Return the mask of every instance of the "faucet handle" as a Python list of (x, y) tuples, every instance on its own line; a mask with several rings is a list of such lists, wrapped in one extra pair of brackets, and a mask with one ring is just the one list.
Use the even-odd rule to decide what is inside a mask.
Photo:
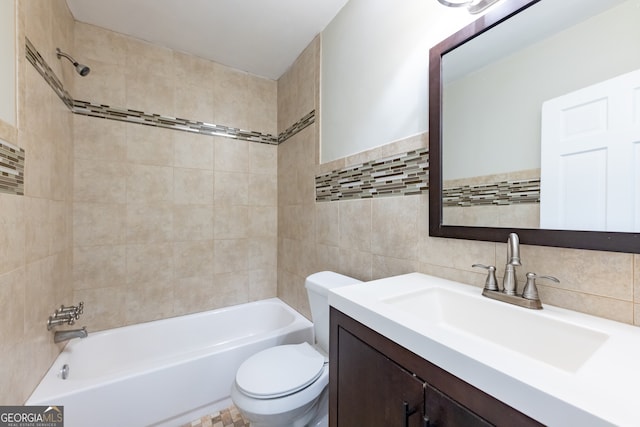
[(75, 323), (75, 319), (72, 313), (67, 313), (63, 314), (57, 313), (52, 314), (54, 315), (49, 316), (47, 323), (47, 330), (51, 330), (54, 328), (63, 324), (72, 325)]
[(499, 289), (495, 275), (496, 267), (494, 266), (489, 266), (482, 264), (473, 264), (472, 267), (476, 267), (483, 268), (488, 270), (488, 274), (485, 282), (484, 289), (491, 291), (499, 291)]
[(538, 275), (529, 271), (526, 275), (527, 281), (523, 290), (522, 297), (526, 299), (535, 300), (539, 301), (539, 297), (535, 280), (537, 278), (550, 280), (560, 284), (560, 280), (553, 276), (543, 275)]
[(81, 302), (76, 306), (74, 306), (74, 309), (72, 313), (72, 317), (76, 320), (79, 320), (81, 314), (83, 314), (84, 308), (84, 304), (85, 303)]
[(77, 306), (66, 306), (62, 305), (55, 311), (54, 316), (59, 318), (64, 316), (70, 315), (77, 321), (82, 313), (83, 315), (84, 307), (84, 303), (80, 302)]

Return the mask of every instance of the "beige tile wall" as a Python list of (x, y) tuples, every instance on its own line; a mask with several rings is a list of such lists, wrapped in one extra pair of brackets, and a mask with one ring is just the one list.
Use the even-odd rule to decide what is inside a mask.
[(0, 374), (2, 378), (0, 390), (0, 405), (23, 404), (62, 347), (55, 345), (45, 325), (49, 315), (59, 304), (72, 304), (71, 272), (72, 266), (72, 230), (71, 225), (73, 168), (72, 155), (72, 115), (37, 72), (25, 59), (25, 35), (29, 37), (67, 87), (73, 87), (73, 67), (65, 67), (56, 59), (55, 48), (70, 49), (73, 44), (73, 21), (64, 0), (18, 0), (18, 127), (0, 124), (0, 137), (26, 150), (25, 185), (25, 196), (0, 194), (0, 314)]
[[(0, 404), (22, 404), (63, 346), (54, 344), (44, 325), (47, 317), (60, 303), (70, 304), (84, 299), (86, 308), (82, 321), (92, 331), (275, 296), (277, 256), (277, 147), (72, 115), (36, 71), (23, 59), (25, 33), (75, 98), (272, 134), (276, 134), (276, 82), (255, 77), (199, 58), (160, 48), (88, 25), (74, 22), (63, 0), (24, 0), (19, 3), (19, 128), (1, 123), (1, 137), (27, 150), (25, 197), (0, 195), (0, 291), (3, 316), (0, 352), (5, 385), (0, 392)], [(92, 67), (90, 76), (82, 79), (55, 57), (56, 46)]]
[[(74, 204), (73, 208), (74, 252), (73, 279), (74, 299), (85, 301), (85, 321), (92, 331), (276, 296), (277, 220), (277, 147), (220, 137), (206, 136), (76, 115), (74, 119)], [(267, 133), (276, 134), (277, 84), (209, 61), (149, 44), (87, 24), (76, 23), (75, 55), (92, 68), (91, 74), (77, 84), (73, 95), (77, 99)]]
[[(497, 264), (499, 277), (503, 272), (507, 244), (428, 237), (428, 199), (427, 195), (315, 203), (313, 181), (315, 175), (370, 160), (427, 146), (427, 135), (418, 135), (323, 165), (318, 165), (319, 139), (317, 124), (278, 147), (278, 295), (308, 316), (309, 310), (303, 285), (305, 276), (312, 272), (327, 269), (367, 280), (415, 271), (431, 274), (479, 286), (484, 285), (485, 273), (471, 268), (472, 263)], [(543, 302), (631, 324), (640, 325), (640, 255), (530, 246), (522, 246), (523, 266), (519, 271), (523, 284), (526, 271), (555, 275), (562, 281), (559, 285), (540, 282), (540, 291)], [(291, 117), (299, 117), (318, 104), (319, 41), (315, 40), (279, 82), (278, 93), (286, 100), (286, 94), (297, 93), (302, 95), (295, 101), (279, 103), (279, 129), (286, 127)]]

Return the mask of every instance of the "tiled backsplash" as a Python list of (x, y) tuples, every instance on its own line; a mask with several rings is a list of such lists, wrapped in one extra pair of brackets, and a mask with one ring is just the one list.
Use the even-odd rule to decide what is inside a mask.
[[(315, 177), (316, 201), (320, 202), (405, 195), (414, 195), (427, 193), (429, 185), (429, 155), (427, 147), (333, 170)], [(536, 204), (540, 202), (540, 178), (532, 179), (506, 180), (484, 184), (468, 184), (451, 186), (443, 189), (444, 207), (461, 207), (485, 205), (507, 205), (529, 203)]]
[(429, 159), (428, 149), (423, 148), (356, 165), (350, 166), (324, 174), (315, 177), (316, 198), (317, 202), (382, 197), (386, 196), (415, 195), (425, 193), (428, 189), (428, 181)]

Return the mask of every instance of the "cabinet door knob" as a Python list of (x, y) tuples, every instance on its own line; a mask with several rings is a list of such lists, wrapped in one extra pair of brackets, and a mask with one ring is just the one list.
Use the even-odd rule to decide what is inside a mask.
[(417, 410), (416, 408), (410, 408), (409, 403), (405, 401), (403, 401), (404, 415), (404, 420), (402, 425), (405, 427), (409, 427), (409, 417), (414, 414)]
[(430, 421), (428, 417), (428, 416), (425, 415), (423, 418), (423, 427), (430, 427)]

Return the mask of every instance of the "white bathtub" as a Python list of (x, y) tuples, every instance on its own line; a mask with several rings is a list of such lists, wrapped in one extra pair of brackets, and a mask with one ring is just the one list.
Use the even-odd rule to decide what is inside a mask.
[[(258, 351), (272, 346), (313, 340), (313, 327), (309, 321), (280, 300), (275, 298), (216, 310), (93, 333), (87, 339), (74, 339), (68, 343), (26, 403), (28, 405), (64, 405), (65, 427), (105, 427), (178, 426), (230, 405), (230, 390), (237, 369), (244, 360)], [(63, 381), (59, 372), (66, 363), (69, 367), (69, 377)]]

